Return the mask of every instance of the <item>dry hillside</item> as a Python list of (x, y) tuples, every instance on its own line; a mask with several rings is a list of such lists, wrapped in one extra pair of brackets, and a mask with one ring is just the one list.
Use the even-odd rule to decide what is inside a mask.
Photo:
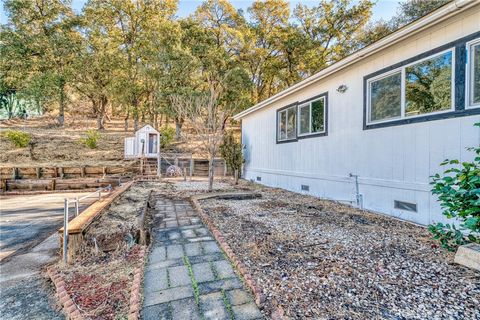
[[(18, 130), (30, 133), (35, 145), (32, 158), (29, 148), (16, 148), (4, 135), (0, 134), (0, 165), (5, 166), (58, 165), (111, 165), (124, 163), (123, 157), (124, 147), (124, 137), (133, 135), (133, 123), (129, 123), (129, 132), (124, 132), (124, 119), (113, 119), (106, 123), (106, 130), (101, 131), (97, 149), (90, 149), (80, 142), (80, 139), (86, 137), (87, 130), (96, 129), (96, 120), (88, 117), (67, 117), (64, 128), (57, 127), (54, 116), (43, 116), (43, 117), (25, 120), (20, 119), (0, 120), (0, 133), (11, 130)], [(181, 142), (172, 142), (169, 152), (180, 152), (193, 153), (195, 157), (202, 158), (199, 146), (201, 142), (197, 138), (187, 123), (183, 129), (184, 138)], [(231, 127), (238, 133), (240, 127)], [(168, 124), (173, 127), (173, 123)]]

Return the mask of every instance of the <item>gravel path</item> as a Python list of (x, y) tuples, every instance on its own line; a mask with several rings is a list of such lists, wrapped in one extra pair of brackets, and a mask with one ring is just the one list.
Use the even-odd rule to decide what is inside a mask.
[(445, 251), (432, 241), (426, 228), (356, 209), (330, 201), (324, 201), (282, 190), (248, 185), (263, 194), (263, 198), (256, 200), (206, 200), (201, 204), (224, 235), (234, 251), (250, 269), (253, 276), (260, 284), (267, 296), (267, 304), (278, 303), (289, 317), (299, 319), (312, 318), (344, 319), (480, 319), (480, 274), (453, 263), (453, 254)]

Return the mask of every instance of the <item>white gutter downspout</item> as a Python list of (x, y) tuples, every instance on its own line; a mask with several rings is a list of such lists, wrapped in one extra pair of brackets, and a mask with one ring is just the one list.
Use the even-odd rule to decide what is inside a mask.
[(321, 71), (273, 96), (235, 115), (233, 120), (239, 120), (245, 116), (283, 98), (284, 97), (301, 89), (314, 82), (324, 78), (357, 62), (361, 59), (367, 57), (425, 29), (433, 24), (438, 23), (448, 18), (459, 10), (466, 10), (467, 8), (480, 3), (478, 0), (455, 0), (424, 17), (412, 23), (405, 26), (388, 36), (358, 51)]

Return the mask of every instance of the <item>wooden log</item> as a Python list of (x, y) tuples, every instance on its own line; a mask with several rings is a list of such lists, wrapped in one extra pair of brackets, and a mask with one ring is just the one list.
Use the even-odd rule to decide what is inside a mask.
[(127, 168), (122, 166), (112, 166), (107, 168), (107, 174), (123, 174), (127, 172)]
[(51, 184), (51, 181), (47, 179), (38, 180), (34, 179), (35, 180), (27, 179), (16, 179), (18, 180), (14, 180), (8, 181), (8, 184), (9, 190), (48, 190)]
[(54, 178), (53, 180), (52, 178), (51, 189), (52, 190), (56, 190), (56, 178)]
[(17, 178), (24, 179), (33, 179), (37, 177), (36, 168), (34, 167), (24, 167), (20, 168), (16, 168), (18, 172), (17, 174)]
[(76, 178), (81, 177), (81, 172), (82, 168), (80, 167), (63, 167), (63, 170), (64, 178)]
[(81, 176), (82, 178), (85, 177), (85, 166), (82, 166), (81, 169)]
[(96, 175), (97, 176), (103, 175), (103, 167), (99, 166), (86, 166), (85, 169), (85, 174), (88, 176)]
[[(133, 183), (134, 182), (130, 182), (125, 184), (120, 188), (114, 191), (106, 197), (99, 200), (91, 205), (79, 215), (69, 222), (68, 227), (68, 242), (67, 263), (73, 263), (78, 252), (81, 248), (83, 243), (83, 234), (91, 223), (107, 208), (109, 207), (112, 202), (124, 192), (128, 190)], [(62, 249), (63, 237), (63, 227), (58, 230), (60, 241), (60, 246)]]
[(141, 213), (137, 220), (138, 227), (140, 233), (139, 240), (138, 240), (140, 245), (145, 245), (147, 244), (147, 240), (145, 226), (145, 222), (148, 208), (149, 208), (150, 200), (152, 192), (152, 190), (150, 190), (148, 194)]
[(8, 167), (0, 167), (0, 175), (3, 177), (11, 176), (12, 170), (12, 168)]
[[(76, 256), (82, 247), (83, 241), (83, 233), (76, 233), (74, 234), (69, 234), (68, 237), (67, 261), (68, 264), (73, 264), (74, 261)], [(63, 256), (63, 251), (62, 254)]]
[(60, 167), (58, 171), (59, 173), (59, 177), (62, 179), (64, 179), (65, 175), (64, 174), (64, 168), (62, 167)]

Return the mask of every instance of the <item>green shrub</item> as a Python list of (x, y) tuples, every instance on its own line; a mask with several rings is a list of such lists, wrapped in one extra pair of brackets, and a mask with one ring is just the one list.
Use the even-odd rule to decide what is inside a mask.
[(166, 127), (160, 130), (162, 135), (161, 136), (160, 140), (161, 146), (162, 149), (167, 147), (171, 144), (174, 139), (175, 135), (175, 129), (172, 127)]
[(80, 141), (83, 144), (87, 147), (91, 149), (95, 149), (99, 146), (98, 145), (97, 143), (100, 138), (100, 135), (98, 131), (94, 130), (87, 130), (85, 138), (81, 138)]
[(227, 131), (223, 137), (223, 141), (219, 148), (221, 156), (225, 161), (227, 165), (233, 171), (234, 175), (236, 170), (238, 176), (235, 176), (235, 183), (237, 183), (242, 165), (244, 162), (242, 151), (243, 147), (241, 143), (235, 137), (232, 131)]
[(7, 130), (5, 134), (6, 138), (11, 142), (18, 148), (24, 148), (28, 146), (30, 142), (31, 138), (30, 134), (25, 132), (14, 130)]
[[(429, 231), (433, 233), (435, 239), (439, 240), (443, 247), (452, 251), (458, 246), (469, 242), (480, 243), (480, 147), (476, 147), (467, 149), (476, 153), (473, 162), (465, 162), (461, 163), (457, 160), (446, 160), (440, 165), (449, 167), (442, 176), (435, 174), (432, 178), (432, 193), (438, 196), (441, 206), (444, 210), (442, 214), (451, 219), (457, 219), (459, 223), (457, 228), (453, 223), (449, 224), (438, 223), (429, 226)], [(480, 126), (478, 122), (475, 126)]]

